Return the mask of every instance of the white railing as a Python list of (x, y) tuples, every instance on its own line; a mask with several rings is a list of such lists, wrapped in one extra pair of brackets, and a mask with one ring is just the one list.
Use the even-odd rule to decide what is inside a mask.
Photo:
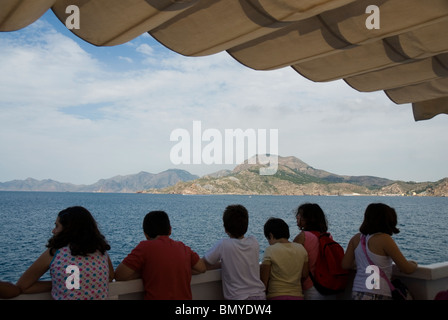
[[(408, 287), (415, 300), (432, 300), (439, 291), (448, 290), (448, 262), (442, 262), (429, 265), (419, 266), (417, 270), (412, 274), (408, 275), (400, 273), (395, 267), (393, 273), (394, 277), (400, 278)], [(210, 270), (203, 274), (195, 275), (192, 277), (191, 286), (194, 300), (223, 300), (221, 280), (221, 270)], [(110, 300), (138, 300), (143, 299), (143, 282), (139, 279), (128, 281), (112, 282), (110, 285)], [(13, 299), (24, 300), (44, 300), (51, 299), (50, 292), (36, 294), (23, 294)], [(344, 299), (350, 299), (351, 284), (349, 285), (344, 295), (340, 296)]]
[(394, 268), (394, 276), (401, 279), (408, 287), (415, 300), (433, 300), (437, 293), (443, 290), (448, 290), (448, 262), (442, 262), (428, 265), (419, 266), (414, 273), (407, 275), (399, 272), (397, 268)]
[[(222, 300), (223, 299), (221, 280), (221, 270), (210, 270), (205, 273), (197, 275), (193, 275), (191, 283), (192, 293), (194, 300)], [(143, 299), (144, 293), (144, 287), (141, 279), (125, 281), (115, 281), (109, 284), (109, 300), (138, 300)], [(12, 300), (51, 300), (52, 298), (50, 292), (43, 292), (45, 293), (31, 294), (22, 294)]]

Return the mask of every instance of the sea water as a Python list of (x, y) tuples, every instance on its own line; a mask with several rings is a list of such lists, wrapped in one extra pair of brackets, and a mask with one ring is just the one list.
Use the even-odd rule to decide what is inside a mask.
[[(95, 218), (101, 231), (111, 246), (109, 254), (115, 268), (139, 242), (145, 239), (142, 229), (143, 219), (147, 212), (154, 210), (163, 210), (168, 213), (172, 227), (172, 239), (182, 241), (201, 256), (218, 240), (227, 236), (223, 230), (222, 213), (226, 206), (232, 204), (242, 204), (249, 210), (249, 227), (247, 235), (253, 235), (258, 239), (260, 246), (260, 259), (268, 243), (263, 234), (263, 226), (268, 217), (278, 217), (284, 219), (290, 227), (291, 241), (299, 232), (296, 225), (295, 212), (299, 205), (306, 202), (318, 203), (326, 214), (330, 231), (335, 239), (345, 248), (353, 235), (358, 232), (365, 209), (369, 203), (380, 202), (387, 204), (396, 209), (398, 216), (398, 227), (401, 232), (393, 236), (406, 258), (416, 261), (422, 265), (448, 261), (448, 198), (428, 197), (321, 196), (294, 196), (200, 195), (89, 193), (26, 192), (0, 192), (0, 280), (16, 282), (20, 276), (46, 249), (45, 245), (50, 237), (58, 212), (70, 206), (79, 205), (86, 207)], [(48, 272), (42, 279), (49, 279)]]

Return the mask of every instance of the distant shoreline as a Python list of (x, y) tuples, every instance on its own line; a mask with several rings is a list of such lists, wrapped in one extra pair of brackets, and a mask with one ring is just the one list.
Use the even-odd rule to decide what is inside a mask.
[(106, 179), (101, 179), (91, 185), (78, 185), (70, 183), (63, 183), (50, 179), (38, 180), (31, 178), (0, 183), (0, 191), (82, 192), (105, 193), (143, 193), (166, 194), (205, 194), (254, 195), (321, 195), (332, 196), (341, 195), (360, 196), (364, 195), (417, 196), (448, 196), (448, 178), (444, 178), (434, 182), (426, 182), (402, 181), (372, 176), (351, 176), (335, 174), (327, 171), (315, 168), (295, 157), (291, 156), (286, 157), (278, 156), (278, 164), (277, 171), (271, 175), (259, 175), (262, 165), (252, 163), (248, 160), (231, 170), (222, 170), (201, 177), (179, 169), (169, 169), (156, 174), (143, 171), (136, 174), (124, 175), (119, 175)]
[(417, 197), (427, 197), (442, 198), (447, 196), (443, 195), (439, 196), (431, 195), (410, 195), (388, 194), (342, 194), (340, 195), (324, 194), (260, 194), (229, 193), (203, 194), (186, 194), (178, 193), (148, 192), (144, 191), (130, 192), (106, 192), (84, 191), (62, 191), (40, 190), (0, 190), (0, 192), (14, 192), (47, 193), (68, 193), (91, 194), (134, 194), (157, 195), (168, 195), (191, 196), (224, 196), (228, 195), (235, 196), (289, 196), (293, 197), (302, 196), (311, 196), (334, 197)]

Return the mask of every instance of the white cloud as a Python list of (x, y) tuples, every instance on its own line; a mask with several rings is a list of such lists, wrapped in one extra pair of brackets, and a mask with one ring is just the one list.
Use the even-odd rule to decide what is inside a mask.
[(141, 44), (136, 48), (136, 51), (145, 55), (150, 56), (154, 54), (154, 49), (152, 47), (145, 43)]
[(118, 56), (118, 58), (125, 61), (129, 63), (133, 63), (133, 59), (132, 59), (128, 57)]
[[(368, 94), (355, 91), (343, 82), (317, 83), (306, 80), (289, 67), (274, 71), (255, 71), (242, 66), (225, 53), (199, 58), (184, 57), (164, 49), (149, 37), (144, 35), (118, 48), (86, 48), (74, 38), (69, 38), (57, 32), (45, 22), (39, 22), (22, 31), (0, 35), (0, 146), (2, 153), (0, 181), (31, 176), (38, 179), (47, 178), (78, 183), (89, 183), (118, 174), (128, 174), (142, 171), (158, 172), (173, 167), (169, 160), (169, 152), (174, 143), (169, 141), (170, 132), (177, 128), (191, 129), (193, 120), (200, 120), (204, 128), (229, 129), (279, 129), (280, 155), (295, 155), (315, 167), (342, 174), (367, 174), (406, 180), (433, 180), (448, 176), (448, 171), (445, 164), (447, 159), (446, 117), (440, 116), (428, 122), (414, 123), (410, 106), (396, 106), (381, 92)], [(195, 165), (182, 167), (194, 173), (206, 174), (219, 168)], [(116, 58), (105, 57), (107, 52), (116, 52)], [(111, 62), (124, 61), (128, 69)]]

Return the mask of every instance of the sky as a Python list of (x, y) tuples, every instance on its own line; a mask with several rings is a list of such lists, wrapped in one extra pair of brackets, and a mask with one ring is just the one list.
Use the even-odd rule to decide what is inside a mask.
[[(295, 156), (315, 168), (343, 175), (368, 175), (407, 181), (436, 181), (448, 176), (448, 116), (440, 115), (430, 120), (414, 122), (411, 104), (396, 105), (382, 92), (360, 93), (341, 80), (325, 83), (315, 83), (303, 77), (289, 67), (271, 71), (255, 71), (240, 64), (225, 52), (203, 57), (186, 57), (170, 51), (146, 33), (127, 43), (113, 47), (96, 47), (76, 37), (49, 10), (42, 18), (24, 29), (0, 34), (0, 182), (27, 178), (48, 179), (79, 184), (88, 184), (118, 175), (134, 174), (142, 171), (158, 173), (171, 168), (184, 169), (198, 176), (234, 167), (238, 164), (175, 163), (170, 155), (172, 150), (181, 140), (170, 141), (170, 135), (178, 129), (191, 133), (191, 147), (194, 142), (193, 125), (200, 122), (202, 133), (209, 129), (224, 134), (225, 130), (278, 131), (278, 155)], [(201, 151), (211, 142), (195, 140)]]

